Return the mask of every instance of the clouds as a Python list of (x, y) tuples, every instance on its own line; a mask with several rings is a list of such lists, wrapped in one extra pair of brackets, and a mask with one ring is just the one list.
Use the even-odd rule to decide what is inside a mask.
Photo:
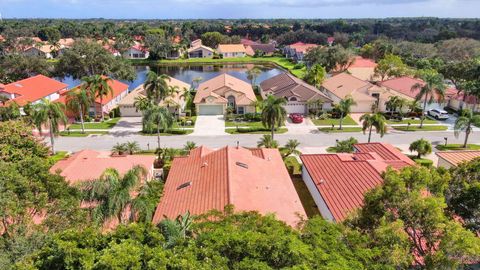
[(338, 6), (353, 5), (371, 4), (384, 5), (396, 4), (429, 2), (431, 0), (172, 0), (170, 1), (181, 3), (192, 3), (208, 5), (211, 4), (215, 5), (228, 4), (256, 5), (282, 6), (299, 7), (316, 7), (338, 5)]

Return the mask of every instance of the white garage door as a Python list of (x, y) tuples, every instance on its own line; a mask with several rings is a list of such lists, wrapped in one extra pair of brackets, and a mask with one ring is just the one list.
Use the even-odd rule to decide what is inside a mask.
[(223, 106), (221, 105), (200, 105), (199, 108), (199, 115), (223, 115)]
[(136, 106), (130, 105), (121, 105), (119, 106), (120, 110), (120, 113), (122, 117), (137, 117), (142, 116), (142, 115), (141, 111), (137, 111), (135, 107)]
[(287, 114), (296, 113), (302, 114), (306, 114), (307, 112), (305, 103), (299, 102), (292, 102), (290, 101), (284, 106), (286, 110)]

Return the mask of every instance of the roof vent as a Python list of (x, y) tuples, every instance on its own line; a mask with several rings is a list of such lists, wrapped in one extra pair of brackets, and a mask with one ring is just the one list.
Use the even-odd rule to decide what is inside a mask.
[(23, 85), (19, 83), (15, 83), (15, 86), (18, 87), (23, 87)]
[(320, 179), (319, 183), (322, 184), (326, 183), (325, 182), (325, 180), (324, 179)]
[(202, 165), (202, 167), (207, 167), (208, 165), (207, 161), (206, 163), (205, 161)]
[(248, 169), (248, 165), (244, 163), (240, 162), (236, 162), (236, 165), (244, 168)]
[(336, 88), (340, 88), (344, 86), (343, 85), (340, 85)]
[(186, 182), (178, 186), (176, 190), (178, 190), (191, 186), (192, 182), (190, 181), (188, 182)]

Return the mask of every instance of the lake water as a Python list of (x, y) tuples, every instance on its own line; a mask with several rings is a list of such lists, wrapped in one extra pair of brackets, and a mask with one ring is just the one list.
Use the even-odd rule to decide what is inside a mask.
[[(262, 71), (256, 80), (257, 84), (267, 79), (282, 73), (285, 72), (281, 69), (272, 65), (248, 64), (231, 64), (201, 65), (180, 65), (166, 65), (144, 66), (134, 66), (138, 77), (133, 81), (123, 81), (129, 85), (130, 91), (145, 82), (148, 71), (152, 70), (159, 74), (165, 74), (190, 84), (196, 78), (201, 77), (203, 82), (223, 73), (226, 73), (247, 82), (251, 82), (247, 78), (247, 70), (257, 67)], [(79, 85), (81, 80), (74, 80), (70, 77), (58, 78), (69, 86), (69, 88)]]

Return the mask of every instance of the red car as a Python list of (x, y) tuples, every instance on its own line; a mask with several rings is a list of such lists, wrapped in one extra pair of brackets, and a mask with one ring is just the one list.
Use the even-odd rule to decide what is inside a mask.
[(301, 114), (295, 113), (293, 113), (289, 115), (290, 118), (293, 123), (302, 123), (303, 121), (303, 116)]

